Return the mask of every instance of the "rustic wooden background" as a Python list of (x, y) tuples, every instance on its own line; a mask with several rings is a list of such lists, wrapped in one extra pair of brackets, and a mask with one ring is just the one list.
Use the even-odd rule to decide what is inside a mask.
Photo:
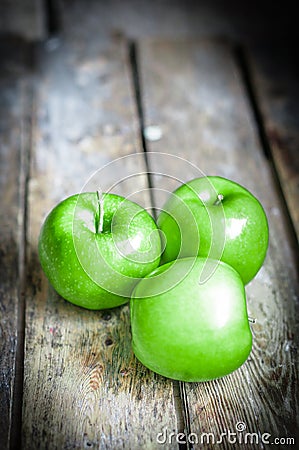
[[(248, 433), (257, 433), (260, 444), (247, 444), (246, 448), (268, 448), (260, 441), (263, 432), (282, 439), (274, 448), (292, 447), (283, 438), (295, 438), (298, 428), (298, 312), (297, 279), (299, 220), (299, 160), (298, 156), (299, 134), (298, 80), (295, 61), (296, 49), (293, 12), (287, 2), (279, 7), (262, 2), (239, 5), (235, 2), (153, 1), (78, 1), (6, 0), (1, 2), (0, 17), (0, 173), (1, 193), (0, 238), (0, 351), (0, 449), (119, 449), (161, 448), (156, 436), (162, 431), (189, 434), (214, 433), (215, 440), (226, 431), (236, 432), (236, 423), (243, 422)], [(186, 180), (197, 174), (195, 169), (174, 157), (187, 159), (207, 174), (225, 176), (243, 184), (257, 196), (265, 207), (270, 227), (270, 246), (264, 266), (247, 288), (248, 310), (258, 320), (252, 327), (254, 342), (252, 354), (241, 368), (227, 377), (207, 383), (180, 383), (158, 376), (144, 368), (133, 356), (130, 345), (129, 309), (127, 305), (110, 311), (98, 312), (85, 311), (62, 300), (49, 285), (40, 267), (37, 255), (37, 238), (43, 218), (58, 201), (80, 190), (94, 172), (119, 157), (127, 157), (100, 178), (102, 187), (108, 189), (112, 182), (133, 174), (141, 174), (116, 187), (124, 196), (140, 189), (140, 202), (148, 208), (161, 206), (161, 189), (173, 189), (173, 181), (157, 172)], [(174, 438), (162, 448), (245, 448), (242, 443), (231, 444), (226, 440), (217, 445), (178, 444)], [(166, 152), (174, 156), (170, 163), (158, 155)]]

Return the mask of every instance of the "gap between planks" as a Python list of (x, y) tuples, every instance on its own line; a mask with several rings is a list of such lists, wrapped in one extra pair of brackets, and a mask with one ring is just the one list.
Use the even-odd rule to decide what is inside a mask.
[[(145, 161), (147, 172), (147, 183), (148, 181), (150, 199), (152, 207), (152, 213), (155, 219), (157, 219), (157, 211), (155, 207), (155, 202), (153, 194), (153, 188), (154, 188), (152, 176), (149, 165), (147, 144), (144, 133), (144, 128), (145, 126), (142, 99), (142, 89), (140, 79), (138, 51), (138, 47), (136, 41), (130, 41), (128, 51), (130, 62), (130, 66), (132, 74), (133, 87), (134, 91), (136, 105), (136, 109), (138, 116), (140, 140), (145, 157)], [(185, 436), (186, 444), (178, 443), (179, 449), (183, 450), (192, 449), (191, 445), (188, 445), (186, 437), (191, 433), (189, 413), (186, 397), (185, 384), (172, 379), (174, 405), (177, 419), (177, 431)]]
[(17, 338), (15, 368), (15, 375), (13, 395), (12, 417), (10, 429), (10, 450), (17, 450), (21, 445), (22, 415), (23, 388), (24, 372), (24, 356), (25, 334), (25, 314), (26, 302), (25, 298), (26, 286), (26, 252), (27, 230), (27, 212), (28, 186), (30, 175), (29, 171), (30, 163), (31, 139), (31, 121), (33, 106), (33, 87), (30, 79), (28, 104), (24, 105), (24, 110), (28, 109), (31, 113), (29, 123), (25, 123), (22, 119), (21, 128), (20, 170), (19, 187), (19, 215), (18, 219), (19, 231), (18, 279), (19, 277), (18, 292), (17, 329)]

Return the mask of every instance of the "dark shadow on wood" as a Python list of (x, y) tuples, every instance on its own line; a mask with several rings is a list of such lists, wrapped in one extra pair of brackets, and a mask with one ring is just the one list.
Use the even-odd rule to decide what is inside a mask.
[[(31, 135), (32, 126), (31, 121), (32, 116), (30, 113), (22, 125), (21, 134), (22, 132), (20, 155), (19, 203), (19, 210), (22, 212), (20, 221), (19, 244), (18, 267), (18, 276), (19, 280), (18, 291), (17, 332), (17, 338), (15, 368), (15, 374), (12, 409), (12, 417), (10, 433), (10, 450), (16, 450), (21, 449), (22, 435), (22, 414), (23, 392), (24, 370), (25, 322), (26, 296), (25, 298), (27, 272), (26, 269), (27, 260), (26, 256), (28, 203), (28, 186), (30, 175)], [(32, 112), (33, 102), (33, 91), (32, 80), (28, 80), (28, 96), (25, 108)], [(27, 48), (28, 60), (30, 63), (29, 72), (34, 68), (31, 65), (33, 61), (33, 46), (31, 45)]]
[(142, 98), (140, 76), (138, 64), (138, 48), (136, 42), (132, 41), (129, 44), (129, 50), (130, 64), (132, 72), (132, 78), (134, 85), (134, 91), (137, 111), (139, 122), (139, 132), (146, 163), (147, 169), (147, 178), (149, 189), (150, 197), (152, 208), (152, 213), (155, 219), (157, 218), (157, 213), (155, 207), (153, 192), (153, 187), (154, 187), (151, 173), (149, 167), (149, 163), (147, 153), (147, 147), (146, 140), (144, 134), (144, 117), (142, 103)]
[(282, 187), (279, 175), (268, 138), (262, 112), (258, 100), (250, 68), (246, 51), (244, 47), (240, 45), (236, 45), (234, 50), (237, 64), (238, 64), (248, 99), (252, 110), (262, 149), (268, 161), (282, 210), (284, 214), (286, 227), (289, 237), (292, 249), (294, 253), (294, 261), (297, 263), (296, 268), (297, 274), (299, 274), (299, 253), (298, 242), (295, 228)]
[(62, 28), (59, 1), (57, 0), (44, 0), (44, 4), (46, 21), (46, 28), (49, 35), (51, 37), (55, 36), (59, 34)]

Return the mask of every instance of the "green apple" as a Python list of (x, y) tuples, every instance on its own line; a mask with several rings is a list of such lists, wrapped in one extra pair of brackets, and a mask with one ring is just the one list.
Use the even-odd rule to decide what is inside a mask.
[(135, 203), (116, 195), (110, 194), (104, 194), (101, 198), (95, 193), (82, 193), (70, 197), (61, 202), (49, 213), (41, 229), (38, 246), (40, 262), (45, 273), (55, 290), (65, 299), (77, 305), (90, 309), (102, 309), (115, 307), (128, 301), (135, 285), (147, 274), (159, 266), (161, 247), (159, 232), (153, 219), (144, 209)]
[(139, 282), (134, 290), (130, 304), (132, 333), (132, 344), (135, 355), (145, 366), (161, 375), (181, 381), (205, 381), (221, 377), (230, 373), (243, 364), (251, 351), (252, 337), (247, 314), (244, 286), (239, 274), (230, 266), (220, 261), (212, 275), (203, 283), (199, 283), (200, 275), (206, 263), (206, 258), (183, 258), (161, 266)]
[(247, 189), (232, 181), (220, 177), (210, 176), (195, 179), (181, 186), (172, 193), (159, 216), (157, 222), (164, 235), (166, 241), (165, 250), (162, 256), (162, 264), (178, 258), (199, 255), (219, 259), (229, 264), (239, 272), (244, 283), (247, 284), (256, 274), (262, 265), (265, 258), (268, 245), (268, 223), (264, 210), (260, 203)]

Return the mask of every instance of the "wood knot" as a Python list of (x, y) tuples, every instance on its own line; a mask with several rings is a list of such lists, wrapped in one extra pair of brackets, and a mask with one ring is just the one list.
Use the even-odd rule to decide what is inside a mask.
[(102, 315), (102, 320), (107, 321), (109, 321), (111, 318), (112, 317), (110, 312), (109, 311), (105, 311)]
[(105, 341), (105, 345), (107, 346), (111, 346), (113, 344), (113, 340), (111, 338), (107, 338)]

